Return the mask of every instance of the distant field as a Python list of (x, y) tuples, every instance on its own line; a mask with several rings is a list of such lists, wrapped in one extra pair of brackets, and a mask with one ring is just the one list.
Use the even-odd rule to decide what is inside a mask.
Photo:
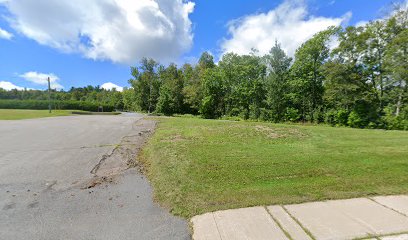
[(209, 211), (258, 205), (283, 204), (328, 199), (348, 198), (371, 195), (408, 193), (408, 132), (400, 131), (366, 130), (320, 126), (307, 126), (275, 124), (251, 122), (236, 122), (190, 118), (157, 118), (160, 122), (155, 134), (144, 149), (142, 155), (142, 161), (154, 188), (156, 198), (160, 204), (170, 209), (174, 214), (188, 217)]
[(47, 117), (64, 116), (71, 115), (72, 111), (68, 110), (53, 110), (51, 114), (46, 110), (23, 110), (17, 109), (19, 110), (13, 109), (0, 109), (0, 120), (16, 120), (25, 119), (40, 118)]

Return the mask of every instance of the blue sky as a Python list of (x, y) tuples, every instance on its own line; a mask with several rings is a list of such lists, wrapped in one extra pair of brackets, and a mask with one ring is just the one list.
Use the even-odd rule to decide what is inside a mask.
[[(339, 0), (333, 1), (311, 0), (288, 0), (284, 1), (264, 0), (193, 0), (189, 3), (181, 0), (100, 0), (88, 0), (86, 6), (81, 6), (84, 1), (76, 0), (0, 0), (0, 82), (15, 86), (39, 89), (45, 89), (44, 78), (51, 76), (54, 87), (68, 90), (71, 86), (100, 85), (110, 82), (122, 87), (128, 85), (129, 73), (129, 65), (136, 65), (141, 56), (154, 57), (163, 63), (174, 62), (180, 64), (186, 61), (194, 62), (203, 51), (210, 51), (217, 59), (225, 52), (232, 51), (245, 54), (253, 46), (265, 52), (274, 40), (278, 39), (289, 54), (293, 54), (295, 48), (314, 33), (330, 25), (352, 25), (383, 17), (392, 0)], [(88, 11), (81, 12), (82, 8)]]

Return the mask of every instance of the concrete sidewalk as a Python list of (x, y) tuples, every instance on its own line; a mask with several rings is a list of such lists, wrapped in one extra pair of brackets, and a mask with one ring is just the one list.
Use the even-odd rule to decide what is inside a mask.
[(338, 200), (279, 206), (265, 206), (220, 211), (196, 216), (191, 219), (193, 226), (193, 240), (236, 240), (240, 239), (251, 240), (261, 240), (265, 239), (280, 240), (306, 240), (365, 239), (400, 240), (408, 240), (408, 196), (402, 195), (400, 196), (387, 196), (368, 198), (360, 198), (344, 200)]

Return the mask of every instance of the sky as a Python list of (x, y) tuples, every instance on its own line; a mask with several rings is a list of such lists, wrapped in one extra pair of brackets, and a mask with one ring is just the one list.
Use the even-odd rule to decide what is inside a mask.
[(46, 78), (50, 77), (52, 88), (68, 90), (73, 86), (99, 85), (107, 89), (127, 87), (130, 76), (130, 66), (136, 66), (142, 57), (151, 57), (164, 64), (172, 62), (180, 65), (186, 62), (195, 63), (203, 51), (209, 51), (218, 61), (226, 51), (241, 54), (249, 53), (253, 47), (258, 49), (260, 54), (266, 54), (277, 39), (288, 54), (292, 57), (297, 47), (316, 33), (333, 25), (339, 26), (358, 25), (373, 20), (384, 18), (389, 12), (392, 3), (399, 2), (408, 5), (408, 0), (243, 0), (86, 0), (0, 0), (0, 87), (6, 89), (44, 89), (48, 86)]

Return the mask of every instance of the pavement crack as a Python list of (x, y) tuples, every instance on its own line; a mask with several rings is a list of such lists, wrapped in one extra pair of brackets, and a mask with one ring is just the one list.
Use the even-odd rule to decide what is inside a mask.
[(153, 131), (156, 122), (144, 120), (138, 122), (139, 126), (121, 138), (119, 143), (114, 145), (115, 146), (110, 152), (103, 155), (97, 161), (96, 165), (92, 168), (90, 172), (93, 176), (92, 179), (86, 181), (82, 189), (89, 189), (106, 182), (115, 182), (116, 177), (122, 174), (126, 170), (130, 168), (137, 168), (141, 173), (141, 166), (137, 162), (138, 155), (141, 149), (151, 135)]
[(116, 145), (116, 147), (111, 151), (112, 152), (108, 154), (104, 154), (97, 164), (94, 167), (90, 172), (92, 174), (96, 174), (100, 167), (106, 160), (107, 159), (113, 155), (120, 145)]

